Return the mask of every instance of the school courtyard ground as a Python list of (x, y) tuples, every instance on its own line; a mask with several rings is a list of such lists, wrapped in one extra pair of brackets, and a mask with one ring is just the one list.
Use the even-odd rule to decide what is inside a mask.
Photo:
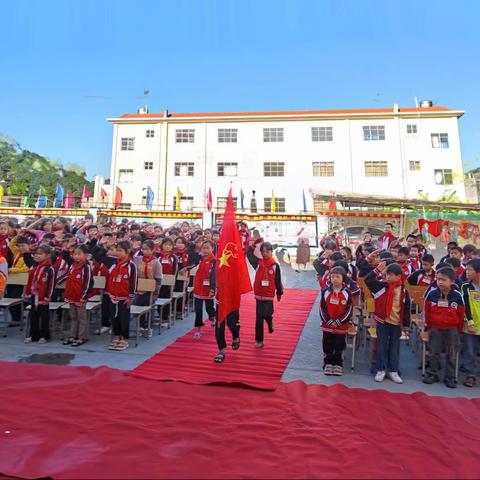
[[(398, 385), (387, 379), (382, 383), (376, 383), (370, 371), (370, 347), (368, 342), (357, 349), (354, 372), (350, 368), (352, 350), (347, 348), (343, 377), (326, 377), (322, 371), (322, 350), (317, 297), (294, 352), (282, 377), (282, 382), (290, 382), (300, 380), (308, 384), (330, 385), (341, 384), (353, 388), (361, 388), (369, 390), (383, 389), (391, 392), (404, 393), (423, 392), (428, 395), (434, 396), (480, 398), (480, 388), (468, 388), (463, 386), (463, 376), (460, 372), (460, 380), (457, 389), (448, 389), (441, 383), (433, 385), (422, 384), (420, 365), (421, 355), (419, 346), (414, 354), (412, 345), (402, 342), (400, 363), (404, 384)], [(161, 336), (155, 331), (151, 339), (140, 338), (138, 347), (132, 346), (124, 352), (110, 352), (106, 349), (109, 342), (109, 335), (91, 335), (90, 341), (80, 347), (75, 348), (61, 345), (58, 331), (52, 341), (45, 345), (23, 344), (23, 333), (17, 328), (7, 328), (7, 337), (0, 337), (0, 361), (40, 363), (63, 365), (96, 367), (105, 366), (126, 371), (133, 369), (174, 342), (193, 328), (193, 312), (183, 320), (177, 320), (171, 329), (162, 329)], [(285, 288), (293, 288), (318, 290), (315, 273), (311, 268), (298, 272), (287, 266), (283, 266), (282, 271)], [(241, 349), (254, 349), (253, 345), (243, 341)], [(254, 322), (254, 318), (241, 318), (241, 323)], [(192, 348), (191, 359), (195, 359), (195, 352)], [(231, 335), (227, 329), (227, 343)], [(228, 353), (226, 363), (229, 357), (235, 353)], [(265, 348), (268, 349), (268, 335)], [(212, 360), (216, 351), (212, 350)]]

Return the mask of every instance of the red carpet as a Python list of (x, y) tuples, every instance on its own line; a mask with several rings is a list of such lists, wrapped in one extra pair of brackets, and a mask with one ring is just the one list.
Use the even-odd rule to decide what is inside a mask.
[[(158, 380), (172, 380), (195, 384), (239, 384), (266, 390), (276, 388), (297, 344), (300, 335), (318, 293), (312, 290), (286, 289), (281, 302), (275, 302), (274, 326), (276, 331), (270, 336), (265, 330), (265, 347), (261, 349), (254, 349), (255, 335), (255, 300), (252, 294), (243, 296), (240, 313), (241, 333), (241, 348), (233, 353), (229, 345), (226, 355), (226, 360), (221, 364), (214, 363), (213, 358), (217, 351), (214, 330), (208, 323), (202, 330), (204, 335), (201, 339), (193, 339), (193, 332), (188, 333), (129, 373), (135, 377)], [(231, 345), (231, 336), (227, 327), (227, 344)]]
[(174, 382), (152, 382), (126, 376), (122, 372), (108, 368), (66, 367), (12, 363), (0, 363), (0, 377), (2, 381), (0, 417), (0, 472), (5, 476), (71, 478), (365, 478), (476, 478), (480, 471), (478, 448), (480, 441), (480, 400), (453, 399), (362, 390), (343, 387), (307, 386), (301, 382), (282, 384), (273, 392), (215, 386), (207, 387)]

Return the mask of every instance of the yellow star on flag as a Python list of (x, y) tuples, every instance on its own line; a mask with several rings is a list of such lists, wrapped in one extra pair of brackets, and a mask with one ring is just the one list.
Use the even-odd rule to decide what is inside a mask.
[(225, 248), (222, 253), (222, 255), (220, 259), (220, 264), (219, 268), (221, 268), (223, 266), (231, 267), (230, 266), (228, 262), (228, 261), (231, 255), (231, 253), (226, 250), (228, 249)]

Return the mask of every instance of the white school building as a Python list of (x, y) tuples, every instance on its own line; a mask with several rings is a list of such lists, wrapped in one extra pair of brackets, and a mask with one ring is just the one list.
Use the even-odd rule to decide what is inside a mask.
[(181, 192), (181, 210), (205, 210), (207, 193), (211, 188), (214, 210), (223, 209), (230, 184), (239, 207), (242, 190), (244, 197), (244, 208), (248, 212), (254, 194), (258, 212), (271, 210), (272, 191), (276, 200), (276, 212), (298, 213), (304, 210), (303, 195), (305, 191), (307, 211), (313, 211), (312, 192), (379, 195), (400, 198), (418, 198), (426, 194), (431, 201), (454, 192), (463, 201), (465, 197), (458, 120), (463, 115), (463, 111), (422, 102), (417, 108), (401, 108), (396, 104), (389, 108), (346, 110), (327, 110), (263, 112), (203, 113), (149, 113), (145, 108), (136, 113), (108, 119), (113, 125), (113, 139), (110, 184), (104, 185), (102, 178), (97, 177), (94, 201), (99, 205), (101, 189), (108, 194), (102, 205), (112, 206), (115, 188), (119, 187), (124, 194), (120, 209), (145, 210), (147, 187), (154, 192), (153, 210), (171, 210), (175, 208), (177, 190)]

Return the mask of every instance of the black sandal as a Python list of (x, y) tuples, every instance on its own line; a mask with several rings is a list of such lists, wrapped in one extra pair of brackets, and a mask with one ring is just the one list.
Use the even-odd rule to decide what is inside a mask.
[(225, 359), (225, 354), (223, 352), (219, 352), (214, 358), (214, 362), (218, 363), (222, 363)]
[(88, 340), (78, 340), (74, 341), (71, 345), (73, 347), (77, 347), (83, 345)]
[(237, 338), (232, 340), (232, 350), (238, 350), (240, 347), (240, 338)]
[(74, 343), (75, 342), (76, 342), (75, 338), (71, 337), (68, 338), (61, 343), (64, 345), (69, 345)]

